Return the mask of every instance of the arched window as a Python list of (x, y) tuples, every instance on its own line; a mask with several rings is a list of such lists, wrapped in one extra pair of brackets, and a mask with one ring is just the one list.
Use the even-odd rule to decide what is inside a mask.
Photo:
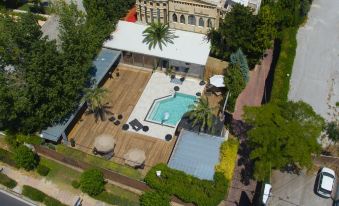
[(150, 2), (150, 6), (153, 6), (153, 2)]
[(204, 22), (203, 18), (200, 17), (199, 20), (199, 26), (204, 27)]
[(211, 19), (208, 19), (207, 22), (207, 26), (210, 28), (212, 28), (212, 23)]
[(196, 25), (196, 19), (194, 15), (189, 15), (188, 18), (188, 24), (195, 25)]
[(177, 22), (177, 15), (174, 13), (172, 16), (172, 18), (173, 22)]
[(183, 16), (182, 14), (180, 17), (180, 23), (186, 24), (184, 23), (186, 23), (185, 18), (184, 14)]

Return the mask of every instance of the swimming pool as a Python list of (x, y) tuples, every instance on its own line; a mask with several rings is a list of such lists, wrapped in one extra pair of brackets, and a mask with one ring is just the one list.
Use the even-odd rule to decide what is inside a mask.
[(176, 126), (176, 124), (180, 121), (182, 117), (186, 112), (190, 110), (192, 104), (193, 106), (196, 100), (196, 96), (189, 95), (181, 93), (177, 93), (173, 96), (172, 96), (162, 99), (156, 100), (151, 108), (149, 113), (146, 118), (146, 120), (170, 126)]

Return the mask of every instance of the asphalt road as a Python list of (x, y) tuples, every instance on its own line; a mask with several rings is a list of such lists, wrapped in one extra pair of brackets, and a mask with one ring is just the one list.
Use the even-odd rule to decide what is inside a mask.
[(0, 192), (0, 205), (3, 206), (31, 206), (31, 205), (24, 202), (13, 197), (6, 194), (1, 191)]
[(339, 100), (339, 27), (339, 0), (314, 0), (310, 11), (306, 25), (300, 28), (297, 35), (297, 47), (290, 84), (289, 99), (295, 101), (302, 100), (310, 104), (316, 112), (329, 121), (339, 119), (339, 107), (334, 106)]
[(299, 175), (293, 174), (283, 173), (279, 171), (273, 171), (271, 180), (272, 184), (272, 196), (269, 202), (269, 206), (332, 206), (332, 198), (323, 198), (314, 193), (314, 189), (316, 177), (316, 174), (310, 175), (303, 173)]

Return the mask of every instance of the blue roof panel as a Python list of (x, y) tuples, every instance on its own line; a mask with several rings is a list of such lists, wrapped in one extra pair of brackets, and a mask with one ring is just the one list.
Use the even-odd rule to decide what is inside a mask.
[[(93, 82), (94, 82), (92, 86), (94, 87), (98, 85), (103, 79), (109, 70), (118, 59), (121, 53), (120, 51), (113, 50), (105, 48), (102, 48), (101, 50), (94, 61), (93, 60), (93, 65), (91, 73), (91, 78)], [(42, 138), (56, 142), (59, 141), (60, 138), (62, 134), (67, 128), (73, 120), (76, 115), (80, 110), (80, 109), (83, 105), (84, 104), (80, 104), (78, 108), (67, 120), (62, 123), (56, 124), (54, 126), (48, 127), (45, 131), (44, 129), (41, 133)]]
[(219, 160), (220, 147), (224, 140), (223, 138), (206, 134), (200, 133), (200, 134), (192, 132), (186, 130), (182, 130), (175, 147), (168, 164), (169, 167), (175, 169), (182, 171), (186, 173), (194, 176), (200, 179), (213, 180), (214, 172), (215, 165), (218, 164)]

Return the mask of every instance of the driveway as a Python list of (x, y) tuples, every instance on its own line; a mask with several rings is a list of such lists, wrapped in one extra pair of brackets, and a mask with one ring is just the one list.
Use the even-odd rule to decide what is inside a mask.
[(339, 120), (339, 107), (334, 106), (339, 100), (339, 9), (339, 0), (314, 0), (310, 11), (306, 25), (300, 28), (297, 37), (298, 44), (291, 78), (289, 96), (289, 100), (302, 100), (310, 104), (316, 112), (329, 121), (333, 121), (335, 118)]
[(316, 174), (311, 175), (307, 175), (304, 173), (298, 175), (286, 173), (283, 173), (279, 171), (272, 171), (272, 196), (269, 203), (270, 206), (332, 206), (332, 199), (326, 199), (318, 196), (314, 193), (314, 189)]

